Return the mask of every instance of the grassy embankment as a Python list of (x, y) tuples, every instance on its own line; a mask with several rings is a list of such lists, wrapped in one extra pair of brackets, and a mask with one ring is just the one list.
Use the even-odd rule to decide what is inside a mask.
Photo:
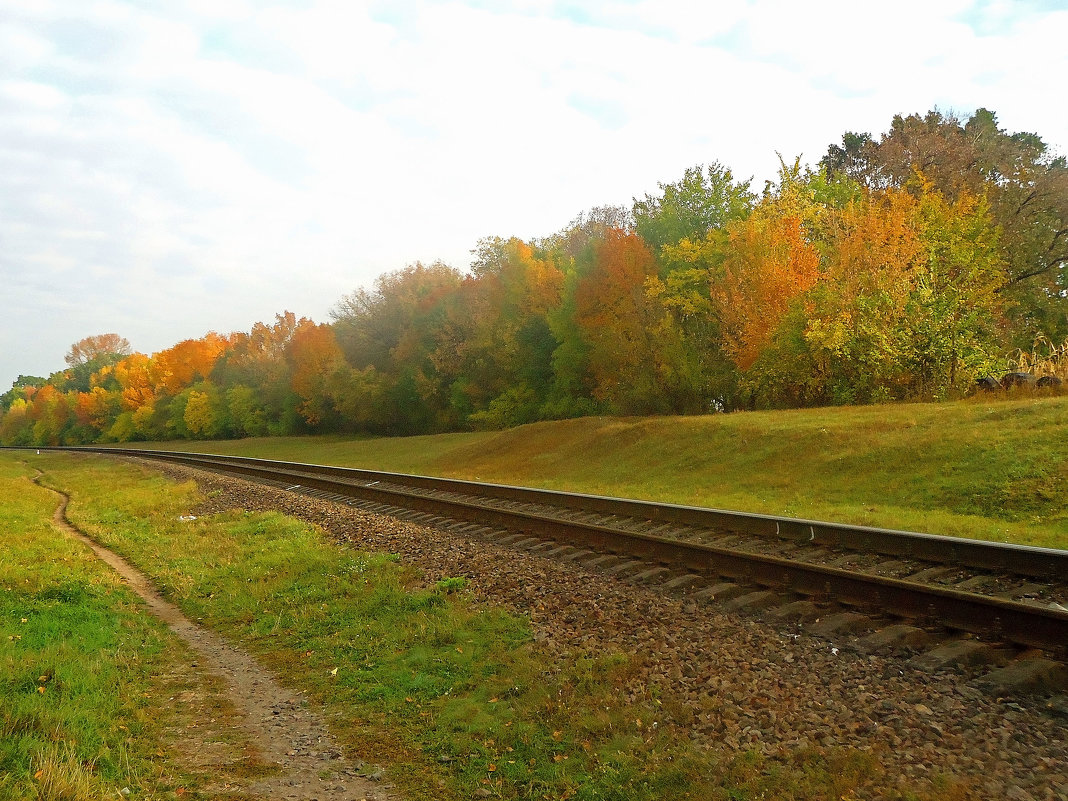
[[(283, 680), (306, 691), (325, 708), (339, 737), (365, 759), (384, 762), (409, 799), (468, 799), (481, 790), (502, 798), (574, 799), (836, 799), (860, 792), (881, 772), (876, 754), (805, 749), (773, 763), (755, 753), (704, 753), (689, 746), (653, 687), (628, 705), (617, 691), (633, 670), (635, 656), (621, 653), (576, 654), (564, 665), (540, 655), (525, 620), (476, 605), (459, 578), (431, 584), (389, 555), (361, 553), (334, 545), (312, 528), (277, 514), (226, 513), (183, 523), (178, 517), (196, 505), (195, 489), (125, 463), (67, 454), (42, 454), (31, 462), (45, 471), (45, 480), (72, 495), (69, 516), (78, 526), (140, 566), (188, 614), (252, 651)], [(147, 765), (161, 754), (142, 701), (166, 651), (163, 631), (135, 615), (128, 596), (80, 548), (58, 538), (46, 523), (53, 500), (27, 483), (14, 454), (0, 453), (3, 476), (17, 491), (5, 491), (2, 516), (6, 557), (0, 564), (4, 678), (0, 685), (5, 765), (17, 787), (33, 787), (37, 767), (71, 742), (73, 767), (131, 787), (133, 798), (147, 798), (154, 784)], [(181, 798), (216, 797), (193, 777)], [(936, 797), (962, 797), (961, 788), (941, 788)], [(639, 721), (661, 720), (655, 730)]]
[(537, 424), (506, 431), (388, 439), (317, 437), (167, 443), (164, 447), (411, 472), (603, 494), (1064, 548), (1068, 547), (1068, 397), (983, 398), (951, 403), (873, 406), (672, 418), (595, 418)]

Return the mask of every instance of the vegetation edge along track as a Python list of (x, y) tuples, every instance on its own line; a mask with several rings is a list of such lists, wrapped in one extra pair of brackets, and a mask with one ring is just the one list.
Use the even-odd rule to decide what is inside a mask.
[[(641, 518), (664, 528), (674, 524), (712, 528), (761, 537), (770, 537), (1030, 576), (1053, 578), (1068, 576), (1068, 551), (737, 512), (359, 469), (207, 454), (116, 448), (83, 447), (66, 450), (155, 459), (367, 500), (532, 534), (560, 542), (658, 562), (668, 566), (727, 577), (748, 583), (902, 619), (935, 621), (946, 627), (990, 639), (1049, 651), (1063, 657), (1068, 639), (1068, 610), (788, 559), (626, 530), (601, 523), (605, 517)], [(589, 522), (480, 503), (478, 498), (586, 512)]]

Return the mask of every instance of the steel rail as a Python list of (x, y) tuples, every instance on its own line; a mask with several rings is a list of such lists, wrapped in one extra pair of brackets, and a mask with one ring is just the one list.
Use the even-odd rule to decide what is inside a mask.
[[(691, 512), (703, 520), (724, 520), (731, 531), (739, 530), (734, 513), (512, 487), (363, 470), (207, 454), (93, 447), (61, 449), (158, 459), (299, 486), (524, 532), (571, 544), (652, 560), (667, 565), (736, 579), (752, 584), (837, 602), (867, 611), (909, 619), (937, 619), (942, 625), (992, 639), (1058, 652), (1068, 647), (1068, 611), (836, 568), (617, 529), (610, 526), (559, 519), (549, 515), (487, 506), (474, 501), (436, 497), (403, 489), (380, 487), (382, 482), (431, 489), (475, 495), (483, 488), (486, 496), (546, 504), (546, 497), (567, 501), (556, 505), (620, 515), (619, 506), (642, 510), (646, 519), (691, 523)], [(909, 535), (909, 541), (948, 540), (952, 538), (755, 515), (738, 515), (743, 521), (757, 519), (759, 531), (774, 521), (781, 533), (783, 523), (809, 527), (809, 536), (797, 539), (818, 541), (816, 526), (833, 531), (836, 544), (851, 531)], [(1068, 566), (1068, 552), (963, 540), (971, 546), (990, 546), (995, 554), (1010, 554), (1020, 550)], [(979, 560), (983, 567), (1007, 568), (990, 555)], [(958, 555), (962, 548), (945, 551)], [(941, 562), (943, 557), (923, 556)]]
[[(1032, 577), (1063, 580), (1068, 574), (1068, 550), (1026, 546), (880, 528), (601, 496), (335, 466), (285, 462), (289, 469), (298, 469), (307, 474), (329, 475), (353, 482), (377, 481), (435, 490), (635, 518), (657, 523), (675, 523), (680, 525), (837, 548), (844, 548), (895, 557), (930, 561), (979, 569), (1001, 571)], [(283, 463), (271, 460), (210, 454), (111, 448), (80, 448), (86, 450), (173, 459), (179, 457), (205, 462), (276, 466)]]

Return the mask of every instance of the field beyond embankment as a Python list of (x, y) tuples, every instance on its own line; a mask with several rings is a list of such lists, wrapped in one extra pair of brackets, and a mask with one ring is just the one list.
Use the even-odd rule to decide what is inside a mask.
[(1064, 548), (1068, 545), (1068, 396), (1018, 399), (981, 398), (949, 403), (848, 407), (690, 417), (590, 418), (533, 424), (505, 431), (394, 438), (293, 437), (210, 442), (176, 442), (150, 446), (417, 473), (679, 503)]

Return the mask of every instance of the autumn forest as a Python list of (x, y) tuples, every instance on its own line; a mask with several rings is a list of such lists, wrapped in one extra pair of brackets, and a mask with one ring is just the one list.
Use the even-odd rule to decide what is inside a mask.
[(696, 166), (630, 206), (592, 208), (558, 233), (530, 242), (492, 237), (479, 242), (466, 272), (441, 263), (408, 265), (338, 300), (326, 324), (284, 313), (245, 332), (205, 335), (151, 355), (135, 353), (118, 334), (91, 335), (70, 348), (66, 369), (45, 378), (22, 376), (0, 399), (0, 444), (21, 445), (220, 438), (322, 432), (405, 434), (484, 428), (594, 414), (696, 414), (743, 409), (944, 399), (972, 393), (978, 379), (1020, 369), (1064, 379), (1068, 333), (1068, 165), (1035, 134), (1005, 132), (994, 114), (982, 108), (966, 119), (939, 112), (895, 118), (881, 137), (847, 132), (814, 168), (783, 158), (777, 180), (757, 189), (720, 163)]

